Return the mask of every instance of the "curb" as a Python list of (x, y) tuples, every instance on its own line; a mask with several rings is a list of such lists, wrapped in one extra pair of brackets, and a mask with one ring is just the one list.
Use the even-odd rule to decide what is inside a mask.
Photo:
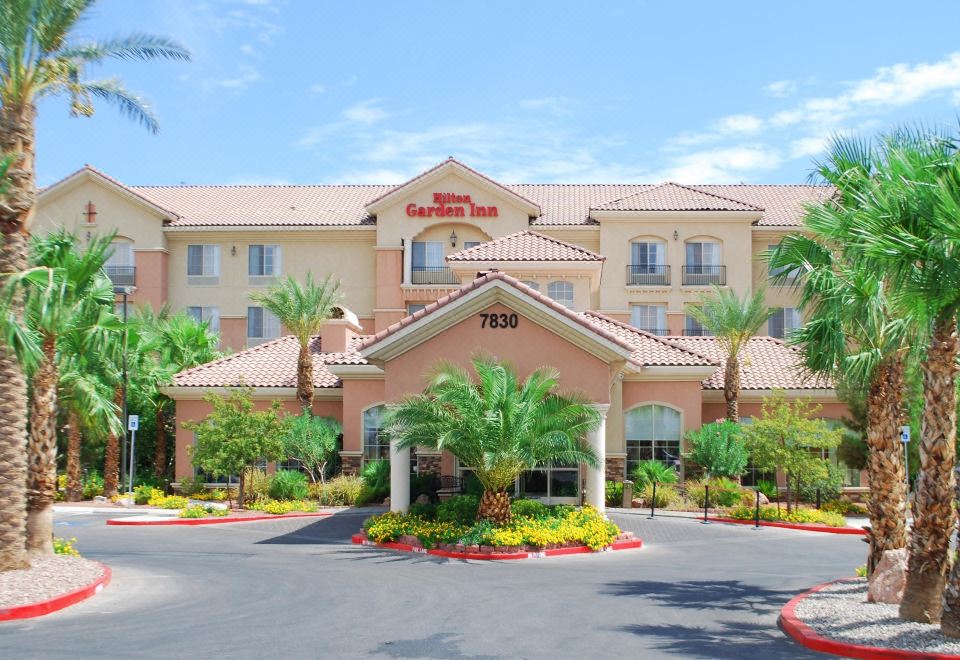
[(885, 660), (890, 658), (940, 660), (952, 659), (956, 660), (960, 655), (935, 653), (869, 646), (843, 642), (820, 635), (798, 617), (795, 612), (797, 605), (807, 597), (833, 584), (853, 581), (858, 578), (844, 578), (820, 584), (790, 600), (781, 610), (779, 621), (783, 630), (799, 644), (814, 651), (852, 658), (867, 660)]
[[(835, 527), (768, 521), (760, 521), (760, 526), (775, 527), (795, 530), (846, 535), (857, 535), (864, 536), (867, 534), (866, 530), (850, 527)], [(710, 522), (730, 523), (734, 524), (755, 525), (755, 520), (745, 520), (726, 518), (708, 518)]]
[(500, 553), (460, 553), (434, 549), (426, 549), (396, 542), (376, 543), (366, 540), (359, 533), (350, 537), (353, 544), (443, 557), (464, 560), (502, 561), (509, 560), (520, 560), (578, 554), (600, 554), (607, 552), (642, 548), (642, 540), (638, 539), (616, 542), (601, 551), (594, 551), (586, 546), (580, 546), (551, 549), (538, 552)]
[(108, 519), (105, 524), (113, 526), (187, 526), (238, 523), (294, 518), (315, 517), (327, 517), (335, 514), (329, 512), (318, 512), (312, 513), (254, 516), (232, 518), (228, 517), (214, 518), (179, 518), (168, 520), (157, 520), (139, 521), (127, 518)]
[(42, 616), (65, 608), (85, 600), (97, 594), (109, 584), (112, 574), (111, 568), (99, 562), (95, 562), (103, 568), (103, 574), (91, 584), (44, 601), (4, 609), (0, 609), (0, 621), (5, 621), (32, 618)]

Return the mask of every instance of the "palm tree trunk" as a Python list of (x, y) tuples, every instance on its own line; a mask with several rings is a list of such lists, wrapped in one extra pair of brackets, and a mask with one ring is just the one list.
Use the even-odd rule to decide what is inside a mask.
[(166, 477), (167, 471), (167, 437), (163, 407), (164, 399), (160, 399), (156, 408), (155, 415), (156, 422), (154, 468), (156, 476), (162, 479)]
[(68, 440), (67, 451), (66, 474), (67, 478), (66, 487), (66, 500), (72, 502), (81, 501), (83, 496), (83, 487), (80, 476), (81, 431), (79, 417), (75, 411), (71, 409), (68, 413), (67, 436)]
[(56, 364), (56, 350), (55, 339), (48, 335), (43, 339), (43, 358), (33, 379), (33, 393), (30, 418), (30, 435), (28, 447), (28, 464), (29, 468), (27, 486), (28, 497), (27, 548), (31, 554), (40, 556), (53, 555), (52, 509), (57, 485), (56, 463), (57, 447), (56, 423), (58, 374)]
[(510, 522), (511, 516), (510, 502), (509, 497), (505, 490), (485, 490), (481, 498), (478, 509), (477, 520), (488, 520), (495, 524), (505, 524)]
[[(0, 350), (0, 503), (0, 571), (24, 568), (29, 564), (26, 545), (27, 527), (27, 417), (28, 397), (26, 380), (18, 360), (12, 353)], [(7, 172), (10, 185), (6, 194), (0, 197), (0, 232), (3, 238), (0, 248), (0, 273), (20, 272), (27, 267), (27, 235), (35, 204), (34, 129), (35, 107), (3, 103), (0, 107), (0, 153), (17, 155)], [(16, 298), (12, 312), (22, 317), (21, 300)]]
[[(926, 360), (921, 364), (924, 387), (924, 409), (920, 450), (920, 470), (917, 482), (913, 527), (910, 536), (910, 551), (906, 584), (899, 616), (910, 621), (933, 623), (940, 621), (942, 611), (942, 600), (946, 574), (949, 567), (949, 543), (954, 524), (953, 503), (956, 425), (955, 361), (958, 351), (955, 321), (952, 316), (937, 322), (927, 350)], [(953, 622), (950, 629), (955, 630), (956, 615), (960, 613), (960, 603), (954, 582), (949, 605)]]
[[(27, 384), (18, 360), (11, 352), (0, 349), (0, 504), (0, 571), (20, 569), (29, 566), (26, 549), (27, 491)], [(25, 267), (26, 237), (19, 232), (3, 236), (3, 244), (0, 248), (0, 273), (20, 271)]]
[(884, 551), (905, 548), (907, 544), (906, 517), (906, 486), (901, 444), (898, 439), (898, 428), (901, 412), (901, 394), (903, 387), (903, 366), (900, 358), (880, 365), (874, 375), (866, 402), (866, 441), (869, 448), (868, 467), (870, 494), (868, 506), (873, 542), (873, 554), (868, 566), (878, 565)]
[(313, 391), (313, 371), (312, 358), (309, 347), (309, 341), (305, 344), (301, 344), (298, 357), (297, 394), (297, 398), (303, 410), (308, 412), (312, 411)]
[(740, 361), (737, 355), (728, 356), (725, 372), (724, 381), (724, 395), (726, 403), (726, 416), (729, 421), (739, 423), (739, 418), (738, 401), (740, 389)]
[[(119, 479), (119, 467), (120, 455), (119, 440), (116, 434), (111, 431), (108, 434), (105, 448), (104, 471), (104, 496), (111, 497), (118, 493)], [(123, 395), (122, 388), (118, 387), (115, 390), (114, 402), (118, 407), (118, 409), (122, 409), (122, 405)]]

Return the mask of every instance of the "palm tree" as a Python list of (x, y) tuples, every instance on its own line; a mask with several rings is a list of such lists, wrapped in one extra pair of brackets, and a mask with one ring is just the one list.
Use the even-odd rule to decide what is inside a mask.
[(461, 464), (471, 468), (484, 489), (477, 518), (502, 523), (510, 520), (510, 504), (507, 490), (523, 472), (543, 465), (585, 463), (593, 468), (599, 465), (598, 456), (584, 441), (585, 434), (599, 427), (602, 417), (581, 395), (557, 393), (559, 373), (554, 369), (542, 368), (535, 371), (521, 383), (512, 367), (489, 357), (477, 357), (472, 360), (477, 382), (473, 381), (469, 372), (453, 364), (440, 362), (433, 371), (424, 394), (410, 396), (389, 408), (385, 428), (389, 436), (396, 439), (401, 448), (420, 446), (439, 452), (448, 451), (459, 459)]
[(848, 232), (857, 239), (853, 251), (862, 267), (879, 269), (889, 279), (891, 295), (898, 309), (921, 320), (929, 332), (922, 364), (924, 408), (920, 447), (920, 472), (917, 482), (906, 586), (899, 615), (911, 621), (937, 622), (943, 614), (942, 631), (952, 637), (960, 637), (960, 569), (955, 564), (948, 589), (943, 590), (950, 565), (949, 543), (956, 521), (953, 509), (957, 406), (956, 383), (958, 350), (957, 317), (960, 306), (960, 162), (954, 137), (920, 128), (904, 128), (883, 136), (879, 144), (876, 171), (867, 188), (855, 194), (858, 208), (836, 232)]
[(332, 315), (336, 306), (341, 300), (340, 283), (329, 275), (319, 282), (314, 280), (312, 274), (308, 271), (303, 287), (292, 277), (288, 277), (280, 283), (270, 287), (266, 292), (252, 294), (250, 298), (272, 313), (290, 332), (296, 336), (300, 346), (298, 361), (297, 384), (297, 398), (302, 408), (308, 411), (312, 409), (313, 391), (313, 369), (310, 345), (313, 336), (319, 333), (322, 326)]
[(714, 294), (700, 296), (700, 305), (689, 305), (685, 311), (713, 335), (727, 353), (724, 381), (724, 393), (728, 420), (739, 423), (738, 401), (740, 392), (740, 355), (742, 350), (770, 316), (771, 310), (766, 306), (764, 291), (759, 289), (751, 295), (747, 293), (742, 299), (732, 290), (714, 285)]
[[(156, 132), (157, 122), (148, 106), (116, 80), (86, 80), (86, 68), (110, 58), (125, 60), (146, 60), (158, 58), (188, 60), (190, 55), (182, 46), (168, 39), (140, 34), (125, 38), (77, 44), (70, 39), (72, 29), (95, 0), (6, 0), (0, 4), (0, 153), (13, 157), (8, 173), (9, 188), (0, 199), (0, 273), (20, 273), (27, 265), (27, 234), (35, 202), (35, 123), (37, 102), (45, 97), (67, 96), (73, 115), (92, 115), (94, 98), (116, 105), (124, 113), (138, 120), (150, 130)], [(26, 564), (25, 550), (21, 550), (26, 530), (19, 503), (25, 499), (22, 475), (26, 430), (27, 388), (21, 365), (10, 346), (0, 354), (0, 459), (0, 482), (3, 486), (4, 513), (0, 517), (0, 571), (20, 567)], [(18, 315), (19, 302), (15, 295), (11, 300), (13, 317)]]
[(907, 499), (904, 464), (898, 430), (903, 414), (904, 366), (911, 329), (910, 319), (898, 317), (889, 298), (889, 284), (878, 269), (853, 264), (844, 252), (856, 246), (856, 235), (838, 236), (838, 228), (849, 226), (847, 216), (858, 211), (856, 193), (867, 187), (874, 172), (872, 147), (866, 142), (852, 138), (834, 139), (825, 160), (817, 164), (817, 175), (837, 189), (831, 200), (808, 208), (804, 222), (804, 232), (787, 236), (767, 257), (775, 283), (791, 284), (799, 291), (799, 305), (809, 320), (793, 334), (791, 342), (801, 348), (806, 368), (814, 374), (829, 377), (849, 391), (865, 392), (866, 436), (870, 493), (869, 506), (873, 552), (868, 566), (876, 566), (885, 551), (907, 547), (906, 511)]

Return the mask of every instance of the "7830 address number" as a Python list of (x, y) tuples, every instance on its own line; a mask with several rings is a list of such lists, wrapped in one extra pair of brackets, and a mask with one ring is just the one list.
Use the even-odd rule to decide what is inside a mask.
[(513, 329), (518, 327), (518, 316), (514, 313), (484, 313), (480, 315), (482, 328), (496, 329), (504, 329), (508, 328)]

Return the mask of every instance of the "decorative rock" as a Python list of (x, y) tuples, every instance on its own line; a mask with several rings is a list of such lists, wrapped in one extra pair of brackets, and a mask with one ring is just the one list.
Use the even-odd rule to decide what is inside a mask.
[(633, 508), (642, 508), (644, 505), (644, 500), (638, 498), (634, 498), (631, 502)]
[(466, 549), (466, 552), (473, 553), (479, 553), (480, 551), (480, 546), (475, 544), (473, 545), (467, 545), (465, 549)]
[(425, 494), (421, 494), (416, 498), (415, 503), (418, 504), (429, 504), (430, 502), (429, 496)]
[(98, 495), (93, 497), (93, 501), (96, 503), (105, 503), (108, 501), (107, 498), (101, 495)]
[(770, 501), (769, 499), (764, 493), (760, 492), (759, 497), (759, 501), (762, 507), (763, 506), (767, 505), (771, 502)]
[(388, 508), (391, 504), (391, 500), (389, 496), (385, 498), (383, 502), (383, 506), (388, 506)]
[(898, 604), (902, 601), (906, 580), (908, 549), (886, 550), (882, 556), (881, 560), (870, 577), (867, 598), (868, 602), (875, 603)]

